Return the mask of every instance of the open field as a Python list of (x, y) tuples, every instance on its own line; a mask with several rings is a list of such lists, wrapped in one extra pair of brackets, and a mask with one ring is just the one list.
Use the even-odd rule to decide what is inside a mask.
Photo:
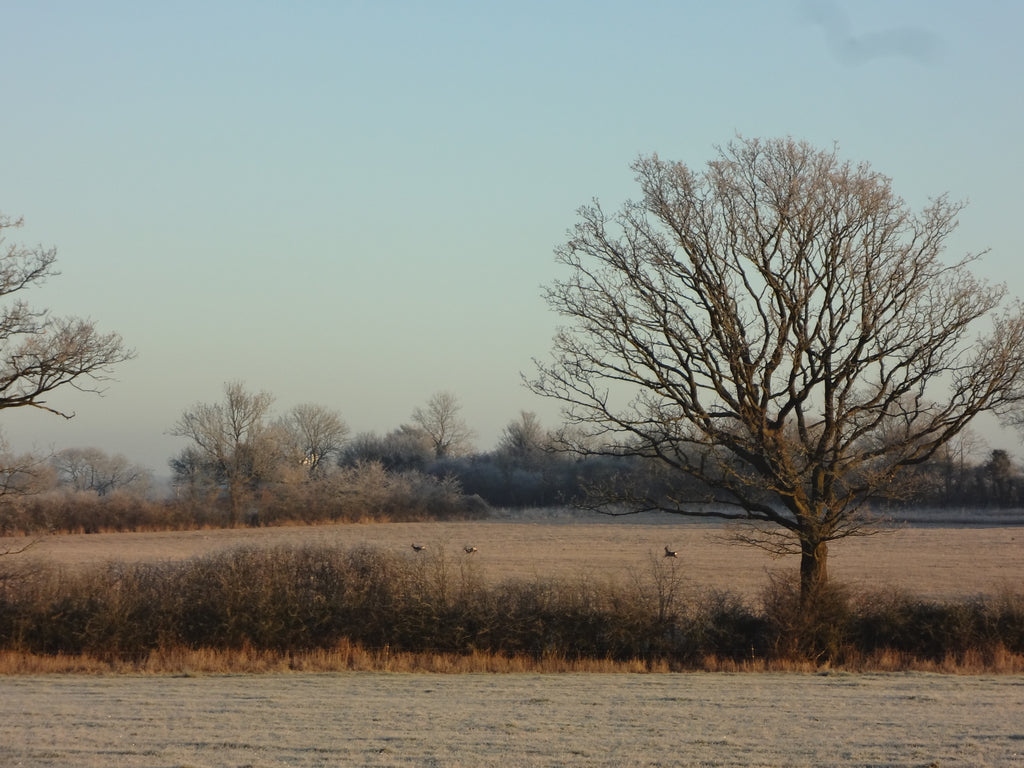
[[(730, 673), (441, 675), (385, 672), (289, 673), (255, 675), (0, 675), (0, 765), (44, 768), (70, 765), (91, 767), (338, 766), (798, 766), (1024, 766), (1024, 677), (1017, 675)], [(759, 551), (725, 542), (722, 527), (664, 517), (580, 519), (565, 515), (521, 521), (371, 524), (155, 533), (49, 536), (10, 562), (32, 559), (74, 569), (108, 561), (172, 561), (234, 548), (303, 545), (373, 546), (415, 557), (470, 558), (483, 577), (495, 581), (513, 578), (620, 579), (647, 570), (666, 544), (681, 552), (678, 563), (695, 589), (711, 586), (754, 597), (772, 570), (795, 571), (795, 560), (774, 561)], [(1024, 569), (1024, 527), (909, 527), (879, 536), (841, 541), (833, 547), (832, 574), (837, 580), (869, 587), (897, 587), (927, 597), (953, 598), (1019, 588)], [(425, 542), (428, 551), (417, 556), (410, 543)], [(27, 540), (0, 540), (0, 551)], [(479, 549), (470, 556), (461, 550), (468, 543)]]
[(29, 767), (276, 766), (619, 766), (911, 766), (944, 768), (1024, 765), (1024, 679), (1017, 677), (968, 677), (919, 674), (864, 675), (748, 674), (576, 675), (437, 675), (370, 673), (186, 677), (0, 677), (0, 765)]
[[(617, 579), (649, 569), (651, 557), (660, 557), (666, 545), (679, 551), (679, 564), (693, 588), (715, 587), (752, 597), (764, 586), (771, 571), (794, 572), (798, 562), (792, 558), (773, 560), (765, 552), (726, 541), (727, 528), (664, 516), (610, 518), (565, 516), (539, 517), (527, 522), (504, 519), (467, 522), (356, 524), (146, 533), (80, 534), (47, 537), (18, 558), (56, 563), (72, 568), (110, 560), (147, 561), (177, 560), (240, 546), (314, 545), (369, 546), (403, 552), (414, 558), (411, 542), (426, 543), (428, 552), (454, 558), (471, 557), (478, 572), (491, 581), (541, 577)], [(830, 551), (830, 573), (836, 581), (873, 588), (897, 587), (927, 598), (953, 598), (1019, 588), (1024, 574), (1024, 527), (1002, 526), (906, 527), (867, 538), (852, 538), (834, 543)], [(0, 550), (25, 544), (25, 539), (0, 539)], [(467, 556), (462, 551), (463, 545), (475, 545), (479, 551)]]

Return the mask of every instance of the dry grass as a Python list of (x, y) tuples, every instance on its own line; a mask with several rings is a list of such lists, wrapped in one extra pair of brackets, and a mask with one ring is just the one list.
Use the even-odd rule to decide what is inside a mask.
[(839, 672), (856, 673), (881, 673), (912, 672), (953, 675), (1024, 675), (1024, 655), (1010, 652), (1001, 647), (993, 654), (986, 654), (976, 651), (969, 651), (959, 656), (950, 654), (940, 660), (932, 660), (889, 649), (885, 649), (866, 654), (848, 656), (842, 664), (820, 663), (805, 659), (761, 658), (745, 660), (722, 659), (715, 656), (706, 657), (701, 669), (706, 672), (807, 673)]
[[(538, 658), (523, 654), (508, 655), (478, 652), (465, 655), (445, 653), (391, 653), (387, 650), (371, 651), (354, 644), (342, 643), (338, 648), (291, 652), (245, 649), (236, 650), (175, 648), (154, 650), (142, 661), (113, 658), (102, 659), (89, 654), (53, 656), (6, 651), (0, 653), (0, 675), (78, 674), (93, 675), (121, 674), (138, 675), (195, 675), (368, 672), (455, 674), (483, 673), (492, 674), (532, 673), (537, 674), (599, 673), (608, 674), (654, 674), (681, 671), (665, 660), (648, 661), (637, 659), (623, 662), (606, 659), (570, 659), (554, 655)], [(700, 663), (699, 671), (721, 673), (819, 673), (828, 671), (863, 673), (915, 672), (954, 675), (1024, 675), (1024, 656), (1001, 649), (991, 658), (971, 651), (959, 658), (948, 656), (938, 662), (890, 650), (880, 651), (835, 665), (819, 664), (809, 660), (763, 659), (736, 660), (709, 655)]]
[(88, 654), (70, 655), (47, 655), (0, 651), (0, 675), (75, 674), (189, 675), (274, 673), (377, 672), (458, 674), (469, 673), (639, 673), (672, 671), (665, 660), (653, 664), (640, 660), (618, 662), (606, 659), (570, 659), (554, 655), (537, 658), (524, 654), (511, 655), (476, 652), (468, 654), (391, 652), (387, 648), (374, 651), (343, 641), (335, 648), (293, 652), (283, 652), (252, 649), (212, 649), (164, 648), (155, 650), (142, 660), (103, 658)]

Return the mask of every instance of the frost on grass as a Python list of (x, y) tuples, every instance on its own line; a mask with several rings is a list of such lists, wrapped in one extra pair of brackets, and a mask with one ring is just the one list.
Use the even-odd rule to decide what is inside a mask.
[(655, 765), (746, 766), (928, 766), (986, 768), (1024, 763), (1024, 685), (1019, 677), (975, 677), (920, 674), (877, 675), (723, 674), (649, 675), (444, 675), (350, 673), (346, 674), (175, 678), (117, 677), (0, 677), (0, 764), (54, 766), (246, 765), (483, 766), (651, 766)]

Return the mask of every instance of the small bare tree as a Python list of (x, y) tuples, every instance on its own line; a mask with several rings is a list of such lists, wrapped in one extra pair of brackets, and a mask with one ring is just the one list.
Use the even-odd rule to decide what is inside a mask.
[(51, 462), (57, 471), (60, 482), (77, 491), (93, 491), (99, 496), (104, 496), (114, 491), (131, 489), (144, 496), (148, 491), (152, 480), (150, 471), (142, 466), (131, 462), (121, 454), (110, 455), (97, 448), (70, 448), (59, 451), (52, 457)]
[(456, 396), (452, 392), (442, 391), (432, 395), (425, 408), (417, 408), (413, 411), (412, 418), (413, 423), (427, 434), (433, 446), (436, 459), (461, 455), (471, 450), (474, 433), (459, 415), (461, 407)]
[[(18, 506), (20, 501), (26, 497), (51, 490), (56, 484), (56, 473), (46, 456), (35, 453), (13, 453), (2, 434), (0, 434), (0, 535), (5, 535), (17, 527)], [(26, 543), (14, 546), (0, 547), (0, 557), (7, 555), (14, 555), (25, 551), (39, 541), (39, 536)]]
[(229, 524), (233, 526), (238, 523), (250, 491), (273, 472), (280, 456), (280, 446), (273, 431), (267, 427), (267, 415), (274, 398), (268, 392), (249, 393), (240, 381), (225, 383), (223, 401), (219, 403), (198, 403), (186, 410), (170, 431), (171, 435), (191, 439), (194, 452), (179, 458), (179, 466), (172, 460), (172, 468), (186, 467), (195, 468), (197, 458), (201, 457), (212, 468), (207, 474), (222, 482), (228, 493), (230, 505)]
[(530, 411), (521, 411), (518, 419), (509, 422), (503, 430), (498, 442), (498, 453), (520, 463), (531, 463), (543, 455), (550, 442), (549, 436), (535, 413)]
[(4, 437), (0, 434), (0, 504), (18, 498), (32, 495), (50, 490), (56, 485), (57, 480), (56, 473), (50, 464), (47, 456), (32, 452), (22, 453), (13, 453)]
[[(48, 310), (34, 308), (19, 297), (0, 308), (0, 409), (29, 406), (68, 418), (75, 414), (50, 405), (44, 397), (63, 386), (93, 393), (101, 390), (100, 384), (108, 379), (113, 366), (131, 359), (134, 354), (116, 333), (100, 334), (91, 320), (54, 317)], [(0, 298), (16, 297), (24, 290), (37, 286), (55, 274), (56, 249), (26, 246), (6, 242), (5, 231), (22, 227), (24, 221), (0, 215)]]
[(644, 196), (610, 216), (596, 203), (582, 208), (570, 240), (555, 253), (569, 275), (546, 290), (547, 302), (569, 322), (555, 337), (553, 355), (529, 384), (534, 392), (562, 401), (567, 419), (585, 439), (568, 445), (583, 452), (642, 457), (674, 473), (699, 479), (717, 505), (702, 505), (694, 497), (637, 492), (604, 501), (689, 515), (753, 521), (749, 542), (801, 554), (801, 593), (805, 598), (826, 579), (828, 542), (867, 531), (866, 503), (893, 491), (903, 468), (925, 462), (985, 411), (1003, 415), (1024, 399), (1024, 314), (1019, 303), (1006, 303), (1006, 287), (985, 284), (969, 272), (976, 254), (948, 262), (941, 258), (962, 206), (941, 196), (918, 214), (893, 193), (889, 179), (866, 166), (841, 161), (836, 155), (787, 138), (763, 141), (739, 139), (722, 148), (702, 172), (651, 155), (633, 164)]
[(282, 418), (282, 427), (289, 443), (301, 457), (301, 461), (308, 471), (310, 477), (315, 477), (321, 474), (339, 454), (344, 445), (350, 430), (348, 426), (338, 413), (319, 405), (306, 403), (295, 406)]

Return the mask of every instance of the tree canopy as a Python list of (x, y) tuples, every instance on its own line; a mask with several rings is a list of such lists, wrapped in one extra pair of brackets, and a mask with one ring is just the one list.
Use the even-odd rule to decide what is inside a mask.
[(889, 177), (792, 138), (762, 140), (737, 138), (700, 171), (651, 155), (633, 163), (643, 196), (610, 215), (596, 202), (582, 208), (569, 240), (555, 251), (568, 276), (545, 289), (549, 306), (567, 320), (529, 387), (539, 394), (562, 401), (571, 436), (565, 444), (579, 452), (635, 456), (655, 462), (676, 476), (698, 479), (707, 493), (672, 493), (671, 485), (610, 495), (601, 501), (629, 511), (648, 509), (752, 521), (747, 540), (777, 549), (800, 551), (805, 591), (827, 579), (827, 542), (865, 530), (867, 502), (896, 491), (901, 470), (927, 460), (985, 411), (1004, 416), (1024, 399), (1024, 312), (1002, 286), (983, 282), (970, 272), (978, 253), (947, 260), (943, 255), (963, 205), (941, 195), (918, 213), (894, 193)]

